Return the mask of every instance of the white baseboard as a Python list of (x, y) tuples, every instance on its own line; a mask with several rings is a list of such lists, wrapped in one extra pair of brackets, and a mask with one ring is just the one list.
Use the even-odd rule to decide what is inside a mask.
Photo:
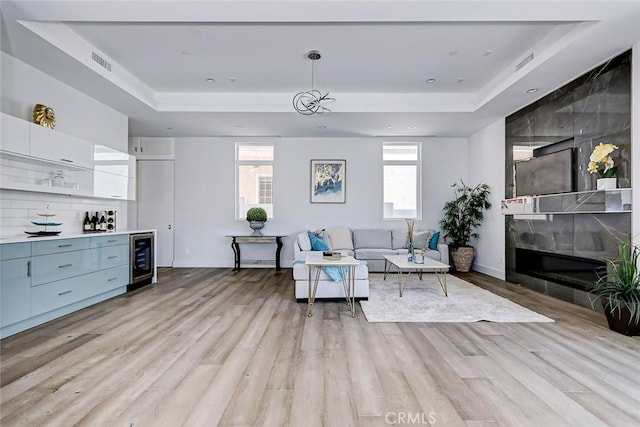
[(474, 264), (473, 263), (472, 270), (497, 278), (501, 280), (506, 280), (506, 274), (504, 270), (499, 270), (492, 267), (482, 265)]

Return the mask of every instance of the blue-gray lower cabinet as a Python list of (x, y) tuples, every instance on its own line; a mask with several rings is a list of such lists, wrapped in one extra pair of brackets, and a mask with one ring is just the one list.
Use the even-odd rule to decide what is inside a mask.
[(97, 236), (0, 245), (0, 271), (1, 275), (0, 288), (0, 339), (120, 294), (124, 293), (129, 282), (129, 235), (117, 235), (115, 236)]

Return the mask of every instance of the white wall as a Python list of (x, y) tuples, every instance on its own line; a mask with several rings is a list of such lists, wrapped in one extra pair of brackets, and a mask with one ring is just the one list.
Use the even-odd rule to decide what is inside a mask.
[(56, 120), (56, 130), (125, 152), (128, 152), (128, 117), (117, 111), (25, 63), (3, 52), (0, 52), (1, 101), (0, 106), (1, 111), (10, 115), (26, 120), (31, 121), (34, 104), (40, 103), (54, 108)]
[[(374, 138), (287, 138), (262, 139), (254, 138), (250, 141), (272, 141), (275, 147), (274, 194), (275, 205), (274, 218), (265, 225), (264, 233), (279, 233), (290, 236), (304, 230), (340, 226), (355, 228), (375, 227), (406, 228), (403, 220), (386, 221), (382, 219), (382, 144), (385, 140)], [(227, 234), (251, 232), (245, 220), (235, 220), (235, 138), (177, 138), (175, 160), (175, 236), (175, 267), (229, 267), (233, 265), (233, 256)], [(416, 225), (423, 228), (437, 228), (443, 204), (454, 196), (449, 186), (458, 179), (467, 179), (467, 140), (463, 138), (413, 138), (422, 141), (423, 165), (423, 220)], [(310, 159), (347, 159), (346, 204), (310, 204)], [(242, 245), (243, 259), (269, 259), (275, 250), (268, 245)], [(291, 237), (286, 239), (282, 254), (282, 266), (289, 266), (293, 257)]]
[(631, 123), (632, 171), (632, 222), (631, 226), (632, 232), (632, 242), (640, 247), (640, 42), (632, 47), (631, 98)]
[(488, 184), (491, 190), (490, 200), (493, 207), (485, 213), (485, 219), (481, 227), (477, 230), (481, 237), (473, 245), (476, 251), (473, 269), (500, 279), (505, 279), (505, 218), (500, 212), (500, 202), (504, 199), (505, 177), (505, 119), (501, 118), (497, 121), (478, 131), (469, 137), (469, 168), (467, 185), (473, 186), (481, 182)]
[[(0, 108), (2, 112), (31, 121), (33, 106), (37, 103), (43, 103), (54, 108), (56, 115), (56, 129), (66, 133), (123, 151), (128, 151), (128, 117), (34, 68), (0, 51), (0, 67), (1, 87)], [(56, 213), (55, 219), (63, 224), (59, 229), (66, 233), (78, 233), (82, 231), (82, 222), (85, 211), (117, 210), (117, 229), (122, 230), (127, 228), (127, 202), (103, 199), (86, 198), (64, 195), (7, 190), (0, 190), (0, 235), (5, 236), (23, 235), (25, 230), (39, 230), (30, 221), (40, 219), (36, 214), (44, 211), (48, 206), (50, 212)]]

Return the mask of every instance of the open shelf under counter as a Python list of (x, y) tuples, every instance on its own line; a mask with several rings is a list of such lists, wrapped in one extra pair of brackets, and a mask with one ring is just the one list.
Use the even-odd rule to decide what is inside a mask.
[(632, 188), (618, 188), (610, 190), (596, 190), (536, 196), (526, 196), (503, 200), (501, 204), (501, 214), (506, 215), (536, 215), (559, 214), (589, 214), (612, 213), (630, 213), (632, 204)]

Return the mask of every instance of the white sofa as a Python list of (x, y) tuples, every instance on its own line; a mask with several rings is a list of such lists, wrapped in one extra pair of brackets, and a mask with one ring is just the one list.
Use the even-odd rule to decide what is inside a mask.
[[(397, 254), (407, 254), (407, 230), (363, 229), (336, 228), (326, 230), (329, 245), (331, 250), (340, 252), (344, 255), (350, 255), (368, 264), (356, 267), (355, 297), (360, 299), (369, 298), (369, 285), (368, 272), (384, 272), (384, 255)], [(334, 282), (325, 272), (321, 272), (316, 298), (344, 298), (344, 291), (341, 283)], [(294, 262), (293, 269), (293, 276), (295, 283), (295, 295), (297, 300), (306, 299), (308, 295), (308, 267), (303, 263)], [(299, 234), (294, 243), (294, 260), (304, 260), (308, 255), (315, 256), (321, 256), (319, 252), (312, 250), (306, 231)], [(424, 255), (449, 265), (448, 246), (439, 240), (438, 250), (426, 250)], [(416, 231), (416, 243), (421, 238), (425, 245), (420, 244), (416, 249), (423, 249), (427, 245), (432, 231), (428, 230)], [(315, 272), (312, 268), (312, 279)]]

